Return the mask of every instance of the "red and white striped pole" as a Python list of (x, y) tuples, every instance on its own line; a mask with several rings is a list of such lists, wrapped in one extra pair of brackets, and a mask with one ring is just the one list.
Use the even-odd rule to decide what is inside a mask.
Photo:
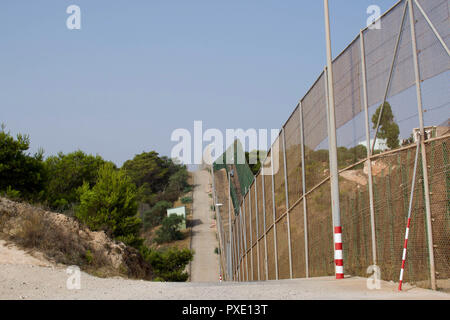
[(342, 228), (343, 227), (339, 226), (338, 227), (334, 227), (334, 233), (335, 255), (335, 267), (336, 279), (344, 279), (343, 262), (342, 240)]
[(400, 274), (399, 285), (398, 290), (400, 291), (402, 290), (402, 286), (404, 270), (406, 259), (407, 247), (409, 231), (410, 224), (411, 218), (408, 218), (407, 226), (406, 229), (404, 245), (402, 257), (402, 264)]
[(342, 232), (340, 218), (339, 187), (339, 177), (337, 155), (336, 119), (335, 112), (335, 105), (333, 79), (333, 71), (330, 28), (330, 22), (328, 0), (324, 0), (324, 11), (325, 25), (326, 45), (327, 67), (326, 72), (327, 82), (326, 89), (327, 101), (326, 105), (327, 115), (327, 123), (329, 143), (330, 177), (330, 184), (333, 225), (334, 226), (335, 264), (336, 279), (344, 279), (343, 265), (342, 244)]
[(222, 282), (222, 275), (220, 273), (219, 277), (219, 281)]
[(420, 135), (418, 135), (417, 142), (417, 146), (415, 159), (414, 168), (411, 186), (410, 199), (409, 205), (407, 225), (405, 233), (405, 238), (403, 251), (402, 258), (402, 264), (400, 274), (399, 285), (398, 290), (401, 291), (402, 289), (403, 277), (405, 264), (406, 262), (407, 248), (409, 232), (411, 220), (411, 216), (413, 199), (415, 185), (417, 165), (419, 152), (420, 140)]

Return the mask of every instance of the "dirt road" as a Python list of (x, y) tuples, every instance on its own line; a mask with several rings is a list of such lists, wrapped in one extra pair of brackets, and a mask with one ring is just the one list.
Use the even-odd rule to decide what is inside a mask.
[(192, 240), (192, 248), (195, 252), (194, 259), (191, 264), (191, 282), (219, 282), (219, 260), (218, 255), (214, 253), (215, 248), (219, 246), (216, 236), (215, 221), (213, 218), (213, 214), (210, 209), (212, 201), (208, 194), (210, 190), (210, 174), (205, 170), (199, 170), (194, 173), (194, 182), (195, 188), (193, 194), (193, 217)]

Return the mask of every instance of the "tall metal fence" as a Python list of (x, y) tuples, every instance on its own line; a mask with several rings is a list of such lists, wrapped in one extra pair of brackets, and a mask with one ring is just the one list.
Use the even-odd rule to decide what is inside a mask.
[[(416, 146), (414, 132), (421, 132), (423, 136), (419, 139), (420, 153), (414, 194), (404, 281), (426, 287), (436, 288), (444, 280), (450, 278), (450, 172), (449, 168), (450, 68), (449, 44), (450, 40), (450, 0), (404, 0), (399, 2), (380, 18), (381, 29), (365, 28), (333, 62), (333, 83), (335, 90), (335, 105), (344, 268), (345, 274), (367, 276), (367, 268), (372, 265), (379, 266), (382, 279), (398, 281), (400, 271)], [(282, 129), (264, 162), (264, 171), (271, 167), (274, 156), (278, 156), (280, 169), (272, 174), (258, 174), (232, 216), (222, 207), (217, 214), (222, 254), (221, 261), (226, 280), (249, 281), (327, 276), (335, 274), (328, 143), (329, 132), (327, 78), (325, 68), (312, 87), (300, 101)], [(215, 170), (215, 194), (229, 182), (225, 176), (220, 179), (225, 185), (216, 183), (221, 171)], [(384, 113), (378, 117), (382, 104)]]

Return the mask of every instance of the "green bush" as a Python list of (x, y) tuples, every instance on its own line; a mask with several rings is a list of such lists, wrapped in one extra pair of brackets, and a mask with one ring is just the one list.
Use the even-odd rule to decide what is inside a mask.
[(177, 214), (173, 214), (163, 219), (161, 228), (156, 231), (156, 236), (155, 240), (158, 244), (165, 243), (177, 240), (180, 240), (184, 237), (180, 230), (182, 222), (184, 221), (184, 217), (176, 215)]
[(183, 197), (182, 199), (181, 197), (181, 202), (184, 204), (192, 203), (193, 201), (192, 197)]
[(186, 281), (189, 276), (187, 272), (183, 272), (186, 266), (193, 258), (194, 252), (188, 249), (181, 249), (171, 248), (161, 252), (161, 251), (152, 250), (146, 247), (141, 247), (141, 253), (144, 258), (152, 267), (155, 276), (155, 280), (167, 281), (182, 282)]
[(6, 197), (12, 200), (19, 200), (21, 196), (21, 195), (20, 191), (12, 189), (11, 186), (8, 186), (5, 193), (6, 193)]
[(104, 230), (109, 235), (122, 241), (129, 245), (138, 246), (141, 242), (138, 236), (142, 223), (140, 219), (136, 217), (137, 211), (136, 192), (136, 188), (127, 175), (122, 170), (117, 170), (110, 164), (106, 162), (99, 170), (97, 183), (94, 187), (90, 188), (87, 182), (79, 189), (80, 197), (80, 204), (76, 209), (76, 217), (83, 222), (92, 230)]

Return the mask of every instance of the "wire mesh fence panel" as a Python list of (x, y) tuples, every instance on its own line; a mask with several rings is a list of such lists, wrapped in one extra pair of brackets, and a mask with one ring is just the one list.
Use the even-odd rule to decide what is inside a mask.
[(268, 279), (271, 280), (277, 279), (276, 278), (275, 257), (274, 244), (274, 231), (272, 227), (267, 233), (267, 253), (268, 273)]
[(265, 232), (264, 226), (264, 222), (265, 216), (264, 218), (263, 198), (262, 189), (263, 191), (262, 180), (262, 176), (260, 173), (256, 178), (257, 201), (257, 205), (258, 211), (257, 209), (258, 223), (258, 237), (261, 237)]
[[(273, 209), (272, 188), (272, 178), (274, 178), (270, 175), (266, 174), (264, 177), (264, 188), (265, 204), (266, 226), (266, 231), (270, 228), (274, 221), (273, 220)], [(266, 161), (264, 163), (264, 168), (269, 168), (265, 171), (270, 171), (271, 160), (270, 162), (270, 156), (271, 152), (269, 151)]]
[(313, 277), (331, 275), (335, 274), (334, 261), (333, 226), (332, 221), (331, 206), (330, 183), (326, 182), (306, 196), (307, 203), (308, 223), (308, 242), (309, 262), (310, 276)]
[(303, 199), (294, 206), (294, 207), (290, 209), (290, 220), (291, 240), (292, 260), (293, 278), (302, 278), (306, 277), (305, 247), (304, 226), (304, 220)]
[[(424, 16), (414, 2), (414, 13), (417, 45), (419, 62), (420, 76), (422, 81), (429, 79), (437, 75), (450, 69), (450, 57), (426, 20)], [(450, 43), (450, 28), (449, 0), (422, 1), (418, 2), (448, 47)]]
[[(450, 108), (450, 90), (447, 89), (450, 82), (450, 58), (443, 46), (436, 36), (420, 10), (414, 5), (415, 24), (416, 32), (419, 65), (424, 114), (424, 126), (437, 126), (431, 136), (441, 136), (449, 131)], [(446, 44), (450, 45), (450, 27), (449, 0), (437, 0), (435, 1), (418, 1), (422, 8)]]
[(251, 221), (252, 241), (252, 245), (253, 247), (256, 243), (257, 239), (257, 235), (256, 230), (257, 230), (256, 219), (257, 210), (256, 209), (256, 200), (257, 200), (255, 196), (255, 183), (253, 183), (250, 189), (250, 197), (251, 217)]
[(285, 215), (284, 217), (279, 220), (276, 225), (277, 241), (278, 266), (279, 274), (279, 279), (286, 279), (290, 278), (289, 263), (288, 240), (287, 242), (288, 237), (287, 232), (287, 219)]
[(280, 217), (284, 213), (286, 212), (286, 199), (285, 186), (284, 165), (283, 144), (281, 134), (275, 141), (272, 147), (274, 166), (274, 184), (275, 202), (276, 218)]
[(259, 261), (258, 261), (260, 272), (260, 280), (266, 280), (266, 276), (265, 259), (265, 245), (264, 238), (262, 238), (262, 239), (258, 241), (259, 251)]
[(323, 72), (322, 74), (310, 90), (302, 100), (302, 108), (304, 132), (306, 190), (310, 190), (328, 176), (329, 172), (329, 157), (328, 150), (327, 127), (327, 121), (326, 104), (324, 78)]
[(253, 281), (257, 281), (258, 279), (258, 265), (257, 248), (257, 243), (255, 243), (252, 248), (252, 253), (253, 268), (252, 279)]
[(245, 281), (249, 281), (249, 271), (248, 256), (247, 252), (246, 252), (243, 258), (243, 263), (244, 275), (244, 279)]
[[(402, 254), (406, 227), (414, 164), (415, 148), (413, 147), (394, 153), (379, 157), (373, 162), (374, 188), (374, 202), (377, 244), (378, 263), (380, 267), (382, 280), (398, 280), (400, 267), (402, 262)], [(419, 161), (414, 192), (413, 207), (411, 225), (409, 233), (407, 258), (404, 277), (404, 281), (418, 284), (429, 280), (428, 252), (427, 247), (425, 217), (421, 164)]]
[(287, 122), (284, 128), (285, 132), (286, 158), (287, 175), (288, 185), (288, 196), (290, 205), (294, 204), (302, 195), (302, 171), (301, 156), (300, 123), (300, 109), (298, 106)]
[(247, 249), (250, 249), (252, 245), (251, 223), (252, 216), (250, 199), (249, 194), (248, 192), (245, 196), (244, 201), (245, 212), (246, 220), (246, 241)]
[(434, 255), (436, 271), (436, 277), (438, 281), (438, 288), (442, 284), (441, 282), (450, 278), (450, 173), (449, 156), (450, 137), (447, 137), (436, 141), (428, 142), (426, 145), (429, 180), (430, 184), (430, 198), (432, 217), (432, 227), (434, 250)]
[[(347, 274), (366, 276), (367, 267), (373, 263), (368, 171), (367, 144), (374, 148), (371, 164), (375, 218), (375, 230), (377, 261), (381, 269), (381, 277), (386, 280), (398, 280), (401, 263), (415, 154), (415, 139), (413, 134), (419, 126), (419, 114), (413, 46), (417, 45), (418, 62), (426, 138), (426, 152), (429, 181), (436, 275), (439, 281), (445, 281), (450, 276), (450, 177), (448, 161), (450, 110), (450, 92), (448, 88), (450, 77), (450, 58), (443, 44), (450, 45), (450, 13), (448, 0), (417, 1), (402, 0), (380, 18), (381, 29), (367, 29), (363, 31), (368, 107), (368, 124), (365, 117), (361, 51), (362, 39), (358, 37), (333, 61), (338, 155), (339, 178), (341, 223), (343, 232), (344, 270)], [(247, 166), (216, 166), (217, 197), (223, 205), (218, 212), (224, 233), (222, 241), (230, 241), (228, 231), (228, 195), (226, 170), (233, 168), (231, 191), (234, 204), (247, 191), (241, 210), (244, 234), (242, 250), (248, 250), (242, 261), (242, 275), (247, 279), (256, 279), (259, 265), (260, 279), (265, 279), (265, 253), (267, 249), (268, 279), (276, 279), (276, 260), (279, 278), (289, 278), (289, 265), (287, 228), (285, 175), (287, 175), (290, 223), (293, 277), (302, 277), (306, 275), (305, 265), (303, 201), (307, 203), (309, 270), (310, 276), (334, 275), (334, 253), (329, 174), (329, 161), (325, 73), (323, 71), (283, 127), (283, 135), (278, 137), (263, 164), (264, 175), (258, 175), (253, 186), (247, 190), (254, 178)], [(413, 202), (413, 206), (404, 281), (427, 287), (431, 285), (424, 189), (423, 166), (419, 157)], [(415, 37), (414, 42), (407, 2), (413, 5)], [(302, 160), (300, 123), (303, 123), (304, 147), (304, 165)], [(276, 225), (278, 260), (275, 256), (274, 215), (278, 221)], [(302, 179), (302, 167), (304, 167), (306, 199), (300, 200), (303, 192)], [(426, 18), (431, 21), (440, 38), (436, 35)], [(272, 177), (271, 158), (275, 163)], [(370, 137), (365, 136), (367, 124)], [(258, 240), (265, 230), (266, 236)], [(373, 139), (377, 129), (376, 144)]]
[(370, 216), (369, 195), (368, 176), (360, 169), (354, 169), (360, 166), (356, 166), (340, 173), (340, 209), (342, 230), (343, 250), (345, 272), (352, 275), (367, 276), (366, 271), (368, 266), (373, 265)]

